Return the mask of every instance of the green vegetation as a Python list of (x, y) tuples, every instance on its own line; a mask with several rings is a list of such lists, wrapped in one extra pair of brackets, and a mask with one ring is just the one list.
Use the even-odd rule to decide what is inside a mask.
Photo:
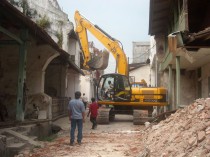
[(45, 15), (45, 16), (41, 18), (41, 19), (36, 21), (37, 25), (41, 27), (43, 29), (45, 29), (50, 28), (51, 22), (50, 22), (48, 17)]
[(17, 2), (14, 0), (9, 0), (10, 3), (15, 6), (19, 6), (19, 2)]
[(23, 0), (17, 1), (13, 0), (9, 0), (10, 3), (15, 6), (20, 7), (23, 9), (23, 14), (24, 14), (29, 17), (33, 17), (33, 16), (37, 15), (37, 11), (33, 9), (30, 8), (28, 4), (27, 0)]
[(60, 20), (57, 22), (61, 25), (59, 26), (63, 26), (64, 25), (64, 21)]
[(55, 36), (58, 38), (58, 42), (57, 43), (59, 46), (60, 47), (62, 48), (63, 40), (63, 34), (61, 30), (60, 32), (56, 32)]

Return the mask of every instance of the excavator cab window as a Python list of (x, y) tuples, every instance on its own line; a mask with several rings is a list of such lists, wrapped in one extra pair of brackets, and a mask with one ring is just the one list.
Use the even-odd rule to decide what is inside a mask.
[(99, 82), (97, 90), (98, 95), (97, 95), (99, 100), (106, 101), (130, 101), (131, 95), (131, 89), (128, 78), (126, 76), (117, 74), (107, 74), (102, 76)]

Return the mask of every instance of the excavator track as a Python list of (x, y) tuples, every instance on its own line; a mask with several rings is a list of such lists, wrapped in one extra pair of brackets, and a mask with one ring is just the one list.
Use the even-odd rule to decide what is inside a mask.
[(109, 124), (109, 118), (110, 108), (101, 108), (98, 110), (97, 123), (100, 124)]
[(144, 123), (152, 120), (152, 117), (149, 117), (148, 114), (148, 110), (133, 110), (133, 124), (136, 125), (140, 125), (144, 124)]

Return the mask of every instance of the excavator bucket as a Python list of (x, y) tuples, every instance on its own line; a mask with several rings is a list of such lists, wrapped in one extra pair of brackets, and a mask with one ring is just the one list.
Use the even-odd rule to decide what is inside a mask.
[(93, 57), (88, 63), (87, 63), (90, 68), (94, 70), (103, 70), (107, 68), (109, 59), (109, 52), (105, 50), (101, 53), (98, 53), (98, 55)]

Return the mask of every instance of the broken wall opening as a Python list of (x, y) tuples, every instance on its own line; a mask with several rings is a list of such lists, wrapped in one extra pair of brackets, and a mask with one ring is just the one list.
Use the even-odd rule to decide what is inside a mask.
[(19, 48), (18, 46), (4, 45), (5, 46), (1, 46), (0, 51), (0, 90), (0, 109), (3, 115), (4, 114), (5, 115), (6, 114), (4, 110), (5, 106), (8, 113), (8, 118), (11, 119), (15, 120), (16, 112), (17, 91), (18, 77), (18, 66), (19, 58), (18, 60), (19, 54)]
[(67, 71), (68, 65), (63, 61), (62, 61), (60, 57), (57, 57), (51, 61), (47, 68), (45, 72), (45, 81), (44, 92), (48, 95), (52, 97), (52, 117), (54, 118), (61, 115), (66, 114), (67, 114), (67, 106), (69, 99), (70, 98), (66, 97), (65, 93), (67, 86), (66, 69)]

